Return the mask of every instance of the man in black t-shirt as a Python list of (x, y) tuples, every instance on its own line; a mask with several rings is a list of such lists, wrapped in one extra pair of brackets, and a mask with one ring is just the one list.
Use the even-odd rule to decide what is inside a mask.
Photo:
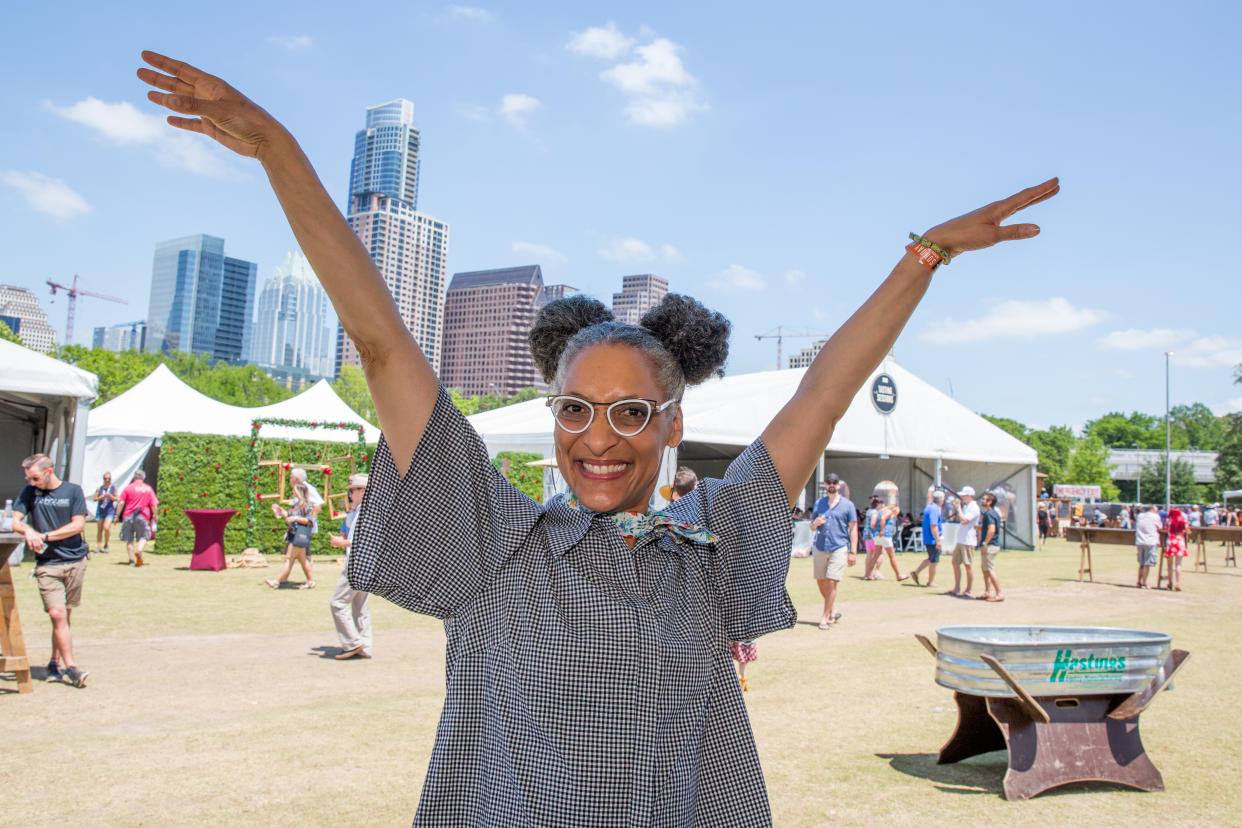
[(80, 486), (61, 480), (55, 475), (51, 458), (44, 454), (34, 454), (22, 463), (28, 485), (20, 493), (14, 505), (13, 530), (24, 534), (27, 548), (36, 554), (35, 574), (45, 609), (52, 621), (52, 655), (47, 670), (47, 681), (54, 681), (62, 677), (58, 661), (64, 665), (63, 679), (77, 687), (85, 687), (87, 673), (76, 666), (73, 655), (70, 621), (71, 610), (79, 605), (89, 549), (83, 534), (87, 511), (84, 493)]

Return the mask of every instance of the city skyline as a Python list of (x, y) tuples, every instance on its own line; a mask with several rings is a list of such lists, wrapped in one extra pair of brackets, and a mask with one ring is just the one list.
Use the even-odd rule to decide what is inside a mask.
[[(1171, 403), (1205, 402), (1219, 412), (1242, 409), (1242, 391), (1231, 380), (1242, 346), (1226, 297), (1234, 291), (1225, 246), (1242, 171), (1230, 159), (1241, 115), (1225, 105), (1242, 60), (1226, 37), (1242, 14), (1234, 4), (1010, 8), (968, 2), (937, 12), (951, 46), (931, 54), (892, 34), (892, 19), (922, 15), (924, 7), (904, 2), (842, 14), (818, 4), (791, 4), (761, 19), (640, 2), (597, 12), (539, 1), (519, 9), (377, 3), (366, 19), (342, 9), (223, 2), (211, 18), (175, 11), (159, 21), (78, 2), (55, 28), (66, 59), (51, 63), (35, 47), (54, 20), (46, 7), (16, 6), (5, 19), (11, 47), (2, 56), (12, 115), (0, 140), (0, 216), (12, 240), (0, 280), (34, 290), (57, 331), (64, 329), (64, 296), (49, 301), (44, 281), (80, 273), (83, 288), (128, 299), (130, 311), (85, 297), (77, 304), (79, 343), (96, 327), (143, 315), (152, 243), (198, 231), (216, 235), (267, 272), (295, 245), (257, 164), (164, 126), (133, 76), (141, 48), (156, 48), (221, 75), (290, 126), (339, 205), (349, 198), (350, 156), (362, 111), (380, 101), (413, 100), (420, 134), (417, 205), (453, 223), (446, 273), (538, 261), (548, 282), (569, 283), (606, 302), (620, 275), (656, 271), (732, 320), (731, 374), (772, 368), (776, 343), (753, 338), (781, 326), (790, 334), (833, 331), (863, 302), (900, 254), (906, 235), (1056, 173), (1063, 193), (1024, 217), (1045, 229), (1039, 238), (961, 257), (940, 272), (894, 349), (894, 359), (973, 409), (1035, 425), (1078, 424), (1104, 410), (1162, 410), (1164, 351), (1173, 351)], [(403, 34), (401, 48), (371, 49), (362, 68), (352, 46), (374, 41), (373, 20)], [(1055, 44), (1055, 60), (1033, 43)]]

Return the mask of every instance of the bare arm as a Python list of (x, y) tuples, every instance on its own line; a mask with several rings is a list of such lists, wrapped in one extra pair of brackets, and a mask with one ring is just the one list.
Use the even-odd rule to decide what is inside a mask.
[(165, 74), (142, 68), (137, 77), (160, 91), (147, 92), (150, 100), (186, 117), (168, 116), (169, 125), (204, 134), (236, 152), (260, 160), (297, 240), (334, 306), (342, 326), (358, 348), (381, 426), (400, 474), (405, 473), (437, 398), (438, 380), (400, 316), (385, 283), (369, 255), (334, 204), (295, 139), (273, 117), (223, 81), (182, 62), (146, 50), (142, 59)]
[[(908, 251), (866, 302), (834, 334), (809, 367), (797, 391), (762, 433), (764, 443), (780, 476), (792, 504), (807, 481), (835, 428), (861, 385), (892, 346), (930, 284), (933, 273)], [(1017, 211), (1054, 196), (1060, 189), (1056, 178), (934, 227), (924, 235), (952, 255), (988, 247), (1002, 241), (1034, 237), (1040, 230), (1035, 224), (1000, 225)]]

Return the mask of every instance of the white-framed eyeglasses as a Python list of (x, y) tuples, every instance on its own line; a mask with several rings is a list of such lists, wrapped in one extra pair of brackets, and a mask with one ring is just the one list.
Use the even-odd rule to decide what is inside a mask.
[(547, 398), (546, 403), (551, 410), (558, 426), (569, 433), (576, 434), (586, 431), (592, 423), (596, 406), (604, 406), (607, 421), (614, 432), (620, 436), (629, 437), (639, 434), (646, 426), (654, 414), (658, 414), (677, 402), (671, 399), (663, 403), (643, 398), (627, 398), (608, 403), (591, 401), (571, 395), (555, 395)]

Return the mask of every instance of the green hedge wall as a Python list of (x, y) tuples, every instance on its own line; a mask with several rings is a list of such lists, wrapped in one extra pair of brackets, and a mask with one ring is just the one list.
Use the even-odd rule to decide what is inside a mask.
[(541, 459), (542, 455), (536, 453), (505, 451), (497, 454), (492, 461), (494, 465), (506, 478), (516, 488), (537, 502), (542, 502), (543, 492), (543, 467), (529, 467), (527, 463)]
[[(245, 537), (248, 496), (250, 438), (170, 433), (163, 436), (160, 452), (157, 492), (160, 501), (155, 551), (162, 553), (189, 553), (193, 547), (193, 528), (182, 510), (200, 508), (239, 510), (226, 527), (225, 540), (226, 555), (240, 554), (246, 546)], [(353, 451), (358, 471), (367, 465), (357, 457), (357, 443), (265, 440), (259, 437), (263, 460), (278, 459), (284, 463), (319, 464), (325, 457), (338, 457)], [(283, 554), (284, 523), (271, 514), (271, 499), (260, 503), (256, 520), (256, 546), (265, 554)], [(340, 554), (328, 544), (328, 537), (338, 527), (325, 505), (320, 514), (320, 530), (312, 539), (311, 554)], [(277, 490), (278, 468), (264, 465), (259, 471), (260, 493), (272, 493)], [(346, 484), (350, 469), (347, 461), (331, 464), (333, 492), (340, 492)], [(322, 494), (325, 488), (323, 473), (310, 468), (307, 478)], [(367, 445), (367, 455), (371, 457), (374, 447)]]

